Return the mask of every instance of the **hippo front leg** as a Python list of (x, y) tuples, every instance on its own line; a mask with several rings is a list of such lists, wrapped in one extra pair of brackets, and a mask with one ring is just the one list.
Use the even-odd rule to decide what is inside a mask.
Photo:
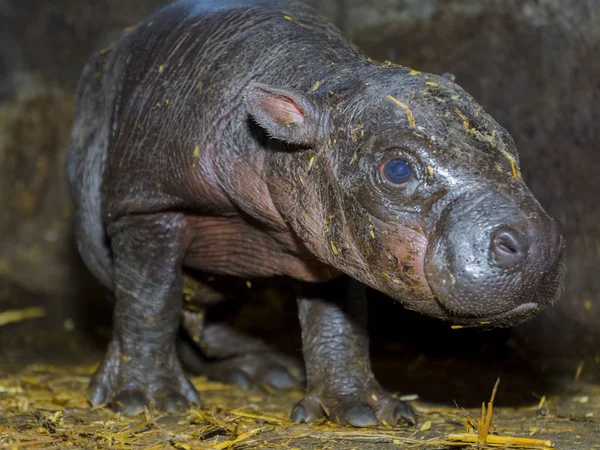
[(416, 413), (409, 405), (394, 398), (381, 387), (372, 374), (369, 358), (368, 339), (366, 324), (367, 310), (365, 286), (353, 280), (343, 278), (326, 284), (307, 287), (299, 298), (299, 314), (302, 330), (303, 348), (307, 377), (307, 394), (294, 408), (291, 417), (295, 422), (311, 422), (326, 415), (337, 424), (365, 427), (380, 424), (395, 425), (399, 420), (415, 424)]
[(113, 409), (131, 415), (143, 412), (145, 407), (153, 406), (159, 409), (173, 411), (187, 408), (189, 402), (198, 403), (198, 397), (194, 388), (184, 374), (175, 347), (175, 342), (182, 310), (182, 285), (181, 262), (184, 252), (182, 217), (176, 214), (123, 217), (108, 227), (113, 255), (114, 292), (116, 300), (112, 338), (105, 358), (92, 379), (89, 390), (91, 404), (110, 403)]

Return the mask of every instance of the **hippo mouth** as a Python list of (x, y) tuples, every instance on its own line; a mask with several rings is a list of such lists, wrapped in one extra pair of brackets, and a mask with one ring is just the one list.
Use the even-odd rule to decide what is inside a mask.
[(530, 302), (528, 303), (524, 303), (507, 311), (494, 315), (483, 317), (464, 317), (449, 315), (448, 319), (457, 325), (461, 326), (476, 327), (504, 327), (513, 326), (529, 319), (539, 311), (539, 304), (534, 302)]

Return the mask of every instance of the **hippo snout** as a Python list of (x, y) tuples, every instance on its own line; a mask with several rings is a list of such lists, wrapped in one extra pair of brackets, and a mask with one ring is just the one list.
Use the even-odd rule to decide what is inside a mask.
[(558, 297), (563, 270), (562, 257), (564, 242), (557, 225), (543, 210), (528, 191), (511, 196), (489, 190), (462, 196), (448, 205), (443, 211), (427, 250), (425, 261), (425, 271), (428, 283), (436, 299), (451, 319), (457, 322), (472, 323), (513, 324), (524, 320), (555, 301)]

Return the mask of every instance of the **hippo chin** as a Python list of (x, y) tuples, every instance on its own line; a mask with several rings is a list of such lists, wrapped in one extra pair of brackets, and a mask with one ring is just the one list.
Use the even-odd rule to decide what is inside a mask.
[[(303, 4), (281, 0), (183, 0), (171, 4), (131, 30), (117, 44), (91, 57), (80, 79), (76, 117), (69, 148), (67, 170), (75, 211), (77, 245), (86, 266), (116, 298), (113, 335), (105, 358), (92, 380), (89, 393), (92, 404), (107, 403), (128, 415), (142, 412), (149, 406), (175, 412), (200, 399), (185, 375), (178, 354), (203, 353), (198, 370), (216, 378), (244, 385), (265, 384), (284, 389), (302, 381), (302, 369), (263, 342), (218, 323), (212, 323), (185, 307), (184, 297), (206, 308), (228, 297), (208, 281), (214, 274), (245, 278), (283, 276), (296, 279), (307, 386), (306, 396), (293, 408), (292, 420), (308, 423), (326, 415), (336, 423), (363, 426), (416, 420), (413, 408), (389, 395), (374, 378), (369, 364), (365, 285), (384, 292), (410, 308), (441, 319), (476, 325), (510, 325), (525, 319), (557, 299), (562, 271), (563, 238), (522, 181), (514, 139), (450, 78), (370, 61), (334, 27)], [(180, 326), (187, 330), (199, 348), (175, 347)], [(190, 294), (189, 282), (199, 287)]]

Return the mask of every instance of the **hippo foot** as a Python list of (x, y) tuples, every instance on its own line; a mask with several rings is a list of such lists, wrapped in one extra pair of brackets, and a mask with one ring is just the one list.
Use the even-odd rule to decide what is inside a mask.
[(253, 387), (261, 387), (268, 391), (275, 390), (286, 390), (299, 387), (305, 382), (303, 365), (295, 359), (274, 350), (255, 352), (250, 352), (232, 356), (223, 359), (205, 358), (199, 353), (197, 349), (188, 343), (180, 340), (178, 349), (185, 366), (191, 371), (197, 374), (206, 376), (215, 381), (233, 384), (243, 389), (249, 389)]
[(393, 426), (402, 422), (412, 425), (416, 424), (417, 413), (411, 406), (404, 402), (396, 399), (377, 385), (376, 387), (358, 392), (346, 393), (333, 393), (317, 388), (310, 391), (295, 407), (291, 414), (291, 420), (297, 423), (309, 423), (326, 416), (334, 422), (340, 425), (348, 425), (356, 427), (368, 427), (380, 425)]
[(117, 341), (113, 341), (110, 345), (106, 357), (92, 378), (88, 391), (88, 399), (92, 405), (109, 404), (114, 411), (129, 416), (143, 413), (145, 408), (171, 412), (181, 412), (186, 410), (191, 403), (198, 404), (199, 400), (196, 390), (184, 374), (175, 349), (159, 349), (143, 344), (136, 346), (134, 351), (123, 351), (125, 347)]
[(276, 352), (240, 355), (231, 359), (207, 364), (205, 374), (211, 378), (219, 381), (231, 383), (243, 389), (248, 389), (254, 387), (261, 387), (267, 390), (286, 390), (301, 386), (304, 380), (303, 368), (299, 363)]

